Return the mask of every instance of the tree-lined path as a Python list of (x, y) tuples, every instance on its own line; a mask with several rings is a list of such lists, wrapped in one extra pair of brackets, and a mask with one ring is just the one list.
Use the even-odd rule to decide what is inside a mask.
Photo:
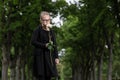
[(51, 12), (51, 16), (54, 18), (55, 17), (59, 14), (63, 24), (59, 27), (52, 22), (53, 26), (53, 29), (55, 29), (56, 36), (57, 38), (57, 42), (60, 58), (60, 62), (62, 62), (58, 65), (58, 69), (60, 76), (60, 80), (71, 80), (69, 79), (76, 80), (116, 80), (120, 79), (120, 61), (119, 63), (120, 57), (120, 5), (120, 1), (118, 0), (80, 0), (77, 2), (71, 3), (71, 2), (68, 4), (67, 0), (58, 0), (54, 1), (48, 0), (0, 0), (0, 57), (1, 61), (0, 70), (1, 74), (0, 79), (3, 80), (33, 80), (32, 69), (32, 54), (33, 56), (32, 51), (33, 48), (30, 43), (33, 30), (39, 25), (39, 13), (42, 11), (47, 11)]

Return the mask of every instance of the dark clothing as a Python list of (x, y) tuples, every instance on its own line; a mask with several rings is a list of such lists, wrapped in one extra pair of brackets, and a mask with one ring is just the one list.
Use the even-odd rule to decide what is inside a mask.
[(49, 33), (51, 37), (51, 41), (52, 40), (54, 45), (56, 45), (56, 41), (54, 33), (52, 30), (48, 31), (47, 31), (41, 28), (43, 27), (39, 26), (38, 28), (34, 30), (32, 37), (31, 42), (34, 47), (34, 53), (33, 57), (34, 55), (33, 68), (33, 74), (35, 77), (44, 76), (58, 76), (57, 70), (56, 67), (55, 58), (58, 58), (58, 54), (56, 46), (55, 46), (53, 51), (51, 53), (50, 50), (45, 46), (47, 42), (48, 44), (49, 42)]
[(36, 80), (51, 80), (51, 77), (40, 77)]

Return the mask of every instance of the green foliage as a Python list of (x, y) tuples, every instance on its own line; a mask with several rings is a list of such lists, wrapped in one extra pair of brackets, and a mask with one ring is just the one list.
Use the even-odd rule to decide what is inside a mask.
[(21, 22), (19, 21), (15, 21), (15, 22), (10, 24), (10, 26), (8, 30), (13, 31), (17, 29), (17, 28), (22, 26)]
[[(63, 19), (63, 24), (64, 25), (59, 28), (54, 27), (55, 32), (57, 37), (58, 49), (60, 50), (63, 48), (67, 49), (66, 50), (65, 54), (62, 58), (61, 62), (63, 63), (62, 65), (64, 66), (62, 70), (63, 74), (62, 73), (63, 78), (71, 77), (73, 69), (78, 69), (82, 68), (83, 71), (87, 73), (86, 71), (88, 70), (92, 70), (92, 65), (97, 62), (97, 61), (101, 55), (102, 50), (104, 50), (104, 57), (103, 74), (104, 78), (106, 77), (107, 69), (108, 50), (105, 46), (107, 44), (107, 40), (113, 33), (114, 37), (113, 41), (114, 51), (113, 72), (113, 77), (118, 77), (120, 73), (119, 65), (120, 67), (119, 60), (120, 60), (119, 55), (120, 51), (119, 49), (119, 45), (120, 31), (118, 26), (117, 25), (119, 24), (115, 14), (116, 8), (114, 10), (114, 5), (112, 0), (106, 0), (108, 1), (103, 0), (97, 1), (99, 0), (84, 0), (80, 1), (77, 3), (69, 5), (65, 0), (58, 0), (55, 2), (51, 2), (51, 0), (4, 0), (4, 2), (1, 0), (0, 2), (0, 49), (3, 43), (7, 43), (10, 42), (11, 44), (11, 50), (10, 55), (12, 55), (13, 60), (16, 56), (17, 53), (17, 55), (19, 54), (14, 51), (18, 51), (19, 48), (21, 48), (23, 52), (22, 56), (24, 56), (23, 60), (27, 60), (28, 61), (26, 65), (26, 74), (32, 74), (30, 73), (29, 73), (28, 69), (32, 69), (32, 48), (30, 44), (31, 36), (33, 31), (39, 24), (39, 15), (40, 11), (45, 10), (46, 10), (52, 13), (51, 15), (54, 17), (59, 13), (61, 16), (62, 21)], [(2, 53), (1, 48), (0, 50), (0, 53)], [(0, 55), (0, 58), (2, 58), (2, 55)]]
[[(65, 58), (63, 59), (66, 63), (70, 63), (71, 66), (70, 67), (73, 65), (78, 67), (78, 65), (85, 67), (85, 65), (88, 65), (90, 69), (90, 65), (93, 65), (97, 61), (99, 57), (97, 56), (101, 56), (101, 51), (104, 50), (105, 46), (107, 43), (107, 38), (111, 37), (111, 34), (114, 35), (114, 31), (115, 32), (119, 30), (116, 28), (116, 21), (112, 13), (111, 8), (107, 7), (109, 6), (108, 2), (107, 2), (103, 0), (99, 1), (99, 2), (96, 0), (93, 1), (83, 0), (83, 6), (79, 6), (79, 7), (75, 4), (70, 5), (66, 5), (65, 7), (61, 9), (62, 15), (63, 13), (62, 17), (64, 17), (64, 25), (60, 28), (62, 28), (60, 32), (61, 32), (60, 35), (59, 39), (60, 45), (61, 47), (66, 49), (66, 51), (68, 50), (65, 55)], [(104, 61), (105, 64), (103, 68), (104, 68), (104, 74), (108, 73), (107, 72), (107, 64), (106, 62), (107, 60)], [(105, 53), (104, 58), (107, 59), (108, 59), (108, 49), (105, 49)], [(114, 43), (116, 43), (119, 41), (114, 41)], [(67, 66), (67, 64), (63, 64), (66, 66)], [(81, 2), (77, 3), (80, 4)], [(113, 66), (115, 67), (114, 63)], [(117, 33), (116, 35), (118, 36)], [(70, 47), (70, 52), (69, 50)], [(114, 40), (116, 40), (115, 38)], [(112, 44), (114, 45), (116, 44)], [(67, 72), (66, 70), (65, 72)], [(116, 51), (116, 48), (115, 49)], [(92, 66), (91, 67), (92, 69)]]

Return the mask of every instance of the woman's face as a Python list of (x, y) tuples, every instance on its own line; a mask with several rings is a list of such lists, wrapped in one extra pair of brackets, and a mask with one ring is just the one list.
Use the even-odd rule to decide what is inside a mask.
[(41, 18), (41, 23), (42, 25), (48, 27), (46, 26), (50, 24), (50, 16), (48, 15), (43, 15)]

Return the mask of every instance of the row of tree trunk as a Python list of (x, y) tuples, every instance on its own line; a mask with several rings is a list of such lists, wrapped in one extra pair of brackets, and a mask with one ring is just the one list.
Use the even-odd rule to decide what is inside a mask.
[(11, 59), (12, 58), (8, 55), (10, 55), (10, 48), (6, 47), (5, 46), (4, 44), (2, 47), (2, 58), (3, 56), (2, 61), (2, 80), (25, 80), (25, 64), (24, 60), (21, 56), (20, 53), (21, 55), (22, 50), (19, 50), (19, 52), (17, 56), (15, 57), (17, 58)]
[[(94, 74), (96, 73), (95, 71), (95, 67), (91, 66), (94, 68), (89, 72), (87, 72), (88, 76), (86, 76), (86, 73), (85, 75), (84, 73), (85, 72), (81, 70), (86, 70), (81, 67), (83, 65), (71, 68), (73, 69), (73, 75), (72, 73), (73, 77), (73, 80), (103, 80), (102, 72), (103, 70), (103, 59), (104, 55), (103, 57), (104, 53), (104, 48), (102, 48), (99, 54), (100, 54), (100, 55), (97, 61), (97, 65), (98, 66), (97, 71), (98, 69), (97, 74), (99, 75)], [(114, 37), (115, 33), (114, 30), (109, 34), (108, 35), (108, 31), (105, 30), (108, 30), (104, 28), (103, 31), (103, 35), (105, 36), (106, 44), (108, 47), (108, 59), (107, 63), (108, 61), (107, 75), (106, 79), (108, 80), (112, 80), (112, 72), (113, 58), (113, 48), (114, 50), (113, 46), (114, 42)], [(112, 27), (120, 27), (120, 14), (119, 16), (120, 12), (119, 5), (119, 1), (117, 0), (113, 0), (113, 5), (111, 6), (112, 8), (112, 14), (115, 16), (116, 20), (117, 21), (115, 26)], [(94, 61), (93, 62), (94, 65), (96, 62)], [(86, 78), (81, 78), (85, 76)], [(83, 74), (84, 74), (83, 76), (82, 74)]]

